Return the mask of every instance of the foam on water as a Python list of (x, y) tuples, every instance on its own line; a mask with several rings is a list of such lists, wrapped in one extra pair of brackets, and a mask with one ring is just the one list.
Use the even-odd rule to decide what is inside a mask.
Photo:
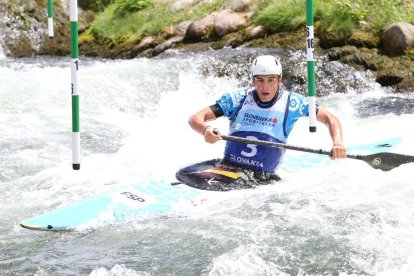
[[(154, 219), (142, 218), (120, 225), (101, 226), (72, 233), (57, 234), (32, 232), (17, 226), (21, 220), (123, 185), (135, 183), (142, 179), (156, 179), (172, 181), (177, 170), (187, 164), (222, 156), (224, 141), (211, 146), (189, 127), (187, 122), (190, 115), (215, 101), (222, 93), (240, 85), (236, 78), (202, 74), (201, 67), (220, 58), (201, 54), (189, 57), (177, 55), (156, 59), (138, 59), (126, 61), (81, 60), (79, 75), (81, 110), (81, 171), (71, 170), (70, 72), (68, 62), (54, 59), (18, 60), (0, 68), (0, 122), (2, 126), (0, 144), (0, 244), (2, 255), (0, 270), (5, 273), (48, 275), (59, 274), (126, 275), (180, 274), (207, 275), (299, 275), (341, 274), (408, 275), (413, 273), (414, 240), (413, 164), (404, 165), (389, 172), (376, 171), (363, 162), (355, 160), (327, 161), (321, 166), (300, 170), (281, 167), (280, 175), (284, 178), (280, 183), (251, 190), (225, 193), (188, 213), (179, 212)], [(365, 83), (361, 90), (350, 88), (347, 94), (335, 93), (317, 100), (341, 118), (345, 136), (345, 144), (350, 147), (398, 137), (402, 142), (391, 151), (414, 155), (413, 100), (411, 95), (394, 95), (393, 106), (385, 108), (383, 103), (390, 97), (390, 92), (383, 89), (362, 73), (350, 71), (350, 75)], [(299, 121), (289, 139), (289, 144), (329, 150), (331, 143), (327, 129), (318, 123), (318, 133), (308, 133), (308, 120)], [(209, 123), (225, 132), (229, 123), (222, 119)], [(374, 114), (364, 103), (377, 110)], [(307, 154), (296, 153), (306, 159)]]

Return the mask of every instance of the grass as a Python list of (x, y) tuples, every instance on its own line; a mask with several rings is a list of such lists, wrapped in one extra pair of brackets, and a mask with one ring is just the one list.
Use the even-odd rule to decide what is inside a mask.
[[(401, 21), (405, 21), (414, 24), (414, 9), (412, 0), (314, 0), (314, 6), (315, 26), (317, 26), (317, 32), (331, 32), (340, 37), (345, 37), (351, 34), (354, 30), (359, 29), (365, 31), (380, 32), (387, 28), (392, 22)], [(264, 25), (269, 31), (276, 32), (291, 31), (304, 26), (306, 21), (305, 14), (305, 0), (280, 0), (276, 1), (268, 0), (264, 0), (259, 3), (259, 8), (255, 16), (255, 24)]]
[(255, 23), (258, 25), (263, 25), (269, 30), (273, 32), (277, 32), (292, 31), (298, 29), (299, 27), (303, 27), (303, 25), (306, 21), (305, 12), (305, 1), (301, 0), (284, 0), (274, 3), (271, 1), (265, 1), (260, 3), (258, 12), (256, 15)]
[[(94, 38), (99, 40), (130, 41), (139, 40), (146, 36), (161, 33), (165, 27), (187, 20), (194, 20), (199, 19), (212, 12), (220, 9), (223, 4), (223, 0), (217, 0), (212, 4), (204, 3), (194, 7), (189, 11), (188, 10), (175, 13), (171, 13), (169, 9), (173, 2), (150, 2), (152, 4), (138, 10), (125, 11), (121, 5), (126, 0), (120, 0), (108, 6), (98, 17), (94, 22), (90, 31)], [(124, 11), (120, 14), (119, 12), (120, 8)]]
[[(196, 20), (222, 8), (225, 0), (217, 0), (212, 4), (205, 3), (196, 6), (191, 9), (172, 14), (169, 10), (174, 1), (132, 0), (106, 0), (107, 7), (99, 15), (88, 32), (84, 36), (91, 36), (98, 41), (111, 42), (137, 41), (148, 35), (155, 35), (163, 32), (166, 27), (176, 24), (185, 20)], [(316, 33), (331, 33), (340, 38), (347, 38), (354, 30), (361, 30), (365, 32), (381, 32), (393, 22), (404, 21), (414, 24), (414, 7), (413, 0), (314, 0), (314, 9), (315, 29)], [(286, 32), (298, 30), (304, 26), (306, 21), (305, 12), (305, 0), (258, 0), (258, 8), (254, 17), (255, 25), (263, 25), (272, 32)]]

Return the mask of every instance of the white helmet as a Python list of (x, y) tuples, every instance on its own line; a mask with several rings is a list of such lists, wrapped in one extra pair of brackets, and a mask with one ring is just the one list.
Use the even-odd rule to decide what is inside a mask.
[(264, 55), (257, 57), (253, 62), (250, 71), (252, 75), (252, 76), (261, 75), (282, 75), (282, 67), (278, 58), (275, 57), (270, 55)]

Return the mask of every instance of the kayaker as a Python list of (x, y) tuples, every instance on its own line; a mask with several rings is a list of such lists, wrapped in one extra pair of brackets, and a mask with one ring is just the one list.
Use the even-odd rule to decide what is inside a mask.
[[(270, 55), (263, 55), (257, 57), (253, 62), (250, 69), (253, 87), (223, 94), (214, 104), (201, 110), (190, 117), (189, 124), (195, 131), (203, 135), (206, 143), (215, 143), (221, 139), (220, 132), (206, 123), (223, 116), (227, 117), (230, 121), (229, 135), (241, 137), (282, 143), (286, 143), (291, 130), (299, 118), (309, 116), (309, 108), (307, 98), (300, 94), (286, 91), (281, 87), (282, 81), (282, 67), (278, 58)], [(255, 180), (264, 181), (277, 180), (281, 179), (274, 173), (283, 161), (284, 149), (227, 141), (221, 164), (253, 171)], [(325, 124), (328, 128), (333, 143), (331, 159), (341, 159), (346, 157), (346, 150), (343, 144), (343, 137), (341, 123), (337, 117), (321, 106), (317, 106), (317, 120)]]

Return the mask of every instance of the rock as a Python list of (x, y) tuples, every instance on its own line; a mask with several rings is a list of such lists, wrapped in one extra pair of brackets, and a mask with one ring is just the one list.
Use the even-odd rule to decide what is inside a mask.
[(347, 42), (351, 45), (358, 47), (375, 48), (379, 46), (381, 41), (380, 37), (376, 34), (369, 32), (356, 31), (347, 40)]
[(397, 91), (403, 93), (413, 93), (414, 91), (414, 76), (412, 76), (410, 77), (404, 78), (401, 82), (397, 84)]
[(30, 39), (26, 34), (26, 33), (21, 32), (19, 35), (16, 40), (7, 40), (6, 39), (5, 44), (7, 48), (14, 57), (23, 57), (32, 56), (33, 54), (32, 43)]
[(211, 31), (213, 28), (215, 19), (217, 15), (217, 12), (213, 12), (212, 14), (208, 15), (202, 19), (193, 22), (188, 26), (187, 31), (185, 36), (185, 40), (190, 41), (198, 41), (209, 38), (210, 36)]
[(370, 70), (376, 75), (376, 81), (383, 86), (396, 86), (398, 92), (412, 91), (414, 82), (414, 71), (411, 69), (414, 68), (414, 61), (407, 56), (390, 57), (385, 55), (380, 54), (379, 50), (375, 48), (370, 49), (368, 48), (358, 48), (354, 46), (346, 46), (342, 47), (332, 48), (328, 50), (328, 54), (329, 60), (337, 60), (350, 65), (358, 70)]
[[(151, 36), (148, 36), (141, 40), (140, 43), (133, 48), (130, 55), (133, 57), (137, 57), (135, 56), (141, 57), (141, 54), (147, 50), (148, 49), (154, 50), (152, 49), (163, 42), (163, 40), (162, 39)], [(152, 56), (152, 52), (151, 50), (151, 55), (149, 56)]]
[(86, 10), (91, 10), (95, 12), (101, 11), (104, 10), (105, 5), (101, 2), (105, 2), (108, 3), (109, 1), (90, 0), (81, 0), (83, 1), (78, 1), (78, 5), (81, 9)]
[(245, 31), (246, 40), (248, 41), (250, 40), (264, 37), (266, 35), (266, 31), (264, 26), (260, 25), (258, 26), (256, 26), (248, 27)]
[(170, 25), (165, 27), (163, 33), (162, 32), (162, 37), (165, 39), (167, 39), (173, 36), (175, 32), (175, 27), (172, 26), (174, 25)]
[[(306, 36), (304, 28), (294, 32), (285, 32), (270, 34), (265, 35), (265, 37), (252, 40), (249, 44), (250, 47), (269, 48), (281, 48), (293, 50), (306, 50), (306, 46), (305, 42)], [(317, 43), (314, 44), (317, 45)]]
[(153, 54), (154, 49), (150, 48), (150, 49), (145, 50), (138, 55), (137, 57), (142, 58), (150, 58), (154, 55)]
[(214, 2), (214, 0), (177, 0), (170, 8), (170, 12), (172, 13), (176, 13), (185, 10), (189, 9), (197, 5), (204, 3), (208, 3), (213, 4)]
[(197, 0), (180, 0), (176, 2), (170, 7), (170, 12), (172, 13), (176, 13), (180, 11), (188, 9), (196, 5), (199, 1)]
[(402, 22), (398, 23), (394, 23), (385, 31), (384, 38), (384, 47), (388, 54), (393, 55), (397, 55), (404, 54), (404, 51), (410, 47), (412, 47), (414, 42), (414, 26), (408, 23)]
[(138, 51), (140, 50), (144, 50), (145, 49), (155, 47), (153, 46), (157, 45), (156, 39), (152, 36), (148, 36), (150, 37), (145, 37), (143, 40), (142, 38), (141, 42), (133, 49)]
[(224, 5), (228, 8), (233, 11), (238, 12), (246, 12), (252, 10), (253, 4), (254, 6), (254, 1), (252, 0), (228, 0), (228, 2)]
[(386, 71), (383, 71), (378, 73), (376, 79), (376, 81), (382, 85), (383, 86), (390, 86), (398, 84), (403, 79), (398, 71), (399, 70), (390, 70)]
[(349, 45), (342, 47), (334, 47), (327, 50), (329, 60), (334, 61), (338, 60), (343, 56), (349, 55), (357, 53), (358, 49), (354, 46), (347, 46)]
[(81, 33), (85, 31), (89, 28), (90, 28), (91, 23), (95, 20), (95, 14), (91, 11), (83, 11), (79, 9), (78, 29), (78, 32)]
[(176, 27), (174, 31), (174, 36), (185, 36), (185, 35), (190, 24), (194, 22), (195, 21), (188, 20), (186, 21), (180, 22)]
[(160, 44), (154, 48), (153, 54), (154, 56), (159, 54), (164, 51), (174, 46), (178, 43), (182, 41), (183, 41), (184, 37), (180, 36), (178, 37), (173, 37), (166, 41)]
[(219, 12), (215, 18), (214, 23), (214, 30), (216, 34), (220, 37), (221, 37), (231, 32), (234, 32), (247, 23), (247, 19), (241, 14), (237, 13), (233, 13), (229, 10), (224, 10)]
[(333, 32), (329, 31), (325, 31), (325, 32), (320, 33), (318, 37), (320, 40), (319, 45), (324, 49), (328, 49), (334, 47), (340, 47), (346, 45), (346, 39), (348, 38), (339, 35)]
[(208, 43), (209, 50), (213, 50), (225, 48), (234, 48), (238, 47), (242, 45), (243, 41), (242, 35), (240, 33), (234, 32), (236, 33), (230, 33), (226, 35), (224, 35), (221, 39), (212, 41), (213, 42)]

